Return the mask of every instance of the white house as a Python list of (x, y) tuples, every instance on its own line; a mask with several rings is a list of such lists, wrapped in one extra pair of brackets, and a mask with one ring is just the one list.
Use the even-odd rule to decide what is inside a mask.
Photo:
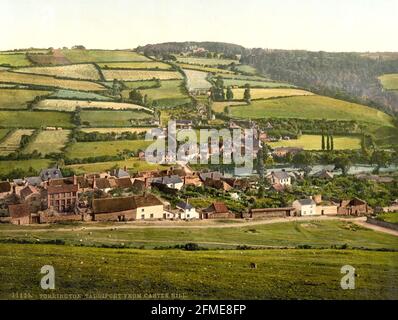
[(180, 212), (180, 218), (185, 220), (194, 219), (199, 219), (199, 214), (193, 206), (186, 202), (181, 202), (176, 205)]
[(272, 173), (268, 177), (271, 183), (272, 184), (276, 184), (284, 186), (290, 186), (291, 184), (291, 177), (287, 172), (283, 171), (279, 171), (277, 172), (270, 172)]
[(166, 176), (153, 179), (152, 182), (153, 184), (157, 184), (166, 186), (169, 188), (179, 190), (184, 186), (184, 183), (182, 179), (177, 175), (169, 175), (171, 176)]
[(295, 200), (292, 205), (295, 208), (297, 215), (304, 216), (318, 215), (319, 214), (316, 209), (316, 204), (314, 200), (310, 198), (308, 199)]

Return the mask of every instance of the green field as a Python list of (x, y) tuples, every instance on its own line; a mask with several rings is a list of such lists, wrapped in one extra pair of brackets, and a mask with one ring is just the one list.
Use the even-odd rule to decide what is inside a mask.
[(154, 170), (158, 169), (163, 170), (169, 166), (152, 164), (139, 160), (135, 158), (125, 160), (106, 162), (101, 162), (86, 164), (78, 164), (65, 166), (68, 168), (73, 170), (76, 174), (80, 174), (98, 172), (104, 172), (110, 170), (116, 166), (120, 168), (126, 167), (129, 171), (133, 172)]
[(83, 125), (93, 127), (131, 127), (131, 120), (135, 120), (148, 119), (152, 117), (151, 115), (145, 112), (141, 111), (86, 111), (82, 110), (81, 113), (81, 120)]
[(253, 67), (249, 65), (239, 65), (235, 67), (238, 71), (245, 73), (252, 74), (256, 74), (257, 72), (256, 68)]
[(14, 128), (37, 128), (51, 126), (55, 126), (65, 128), (70, 128), (74, 126), (71, 122), (71, 115), (63, 112), (37, 111), (0, 111), (0, 124), (7, 127)]
[(36, 96), (42, 96), (47, 95), (51, 93), (50, 91), (36, 90), (14, 89), (0, 89), (0, 109), (26, 109), (28, 102), (33, 101)]
[(228, 65), (234, 62), (234, 63), (238, 64), (239, 62), (236, 60), (227, 59), (207, 58), (191, 57), (187, 57), (177, 56), (177, 61), (183, 63), (198, 65), (209, 66), (224, 65)]
[(10, 129), (0, 129), (0, 141), (9, 133)]
[(91, 92), (85, 92), (72, 90), (68, 90), (60, 89), (51, 94), (49, 97), (57, 99), (61, 99), (84, 100), (105, 101), (109, 101), (112, 99), (111, 98), (98, 94)]
[(0, 175), (5, 175), (9, 174), (12, 170), (16, 169), (20, 169), (25, 171), (29, 169), (31, 167), (34, 169), (39, 171), (41, 169), (50, 167), (51, 161), (52, 160), (46, 159), (30, 159), (28, 160), (15, 160), (0, 161)]
[(68, 141), (70, 130), (60, 130), (52, 131), (41, 131), (35, 139), (24, 149), (24, 153), (31, 153), (36, 150), (44, 156), (50, 153), (57, 153), (61, 152), (65, 145)]
[(188, 90), (205, 89), (209, 89), (211, 86), (210, 82), (207, 81), (207, 73), (205, 72), (195, 70), (185, 69), (183, 70), (186, 75), (187, 79), (187, 84)]
[(365, 106), (323, 96), (300, 96), (275, 99), (251, 101), (253, 102), (249, 105), (231, 107), (231, 112), (233, 116), (240, 118), (248, 118), (255, 119), (272, 117), (283, 118), (318, 119), (339, 120), (355, 120), (359, 122), (365, 122), (382, 126), (388, 126), (392, 128), (391, 117), (384, 113), (375, 109)]
[(101, 67), (99, 68), (108, 69), (106, 68), (113, 69), (158, 69), (165, 70), (173, 68), (168, 64), (161, 62), (153, 61), (149, 61), (147, 62), (125, 62), (103, 63), (99, 63), (97, 64)]
[(25, 54), (17, 54), (11, 53), (13, 54), (0, 54), (0, 66), (3, 65), (8, 65), (14, 67), (18, 67), (27, 66), (31, 65), (31, 62), (27, 59)]
[(395, 213), (382, 213), (377, 216), (377, 219), (388, 222), (396, 224), (398, 224), (398, 212), (393, 212)]
[(247, 83), (248, 85), (249, 83), (252, 88), (258, 87), (265, 88), (277, 88), (281, 87), (292, 88), (295, 86), (285, 83), (279, 82), (263, 81), (255, 80), (235, 79), (223, 79), (224, 83), (224, 86), (229, 87), (227, 86), (232, 86), (245, 87)]
[[(308, 135), (304, 134), (299, 137), (299, 139), (284, 140), (276, 142), (272, 142), (268, 143), (271, 147), (300, 147), (306, 150), (321, 150), (321, 135)], [(357, 137), (345, 136), (333, 136), (334, 150), (346, 150), (361, 149), (361, 139)], [(326, 144), (326, 137), (325, 142)]]
[[(291, 88), (252, 88), (250, 91), (252, 100), (265, 99), (273, 98), (278, 97), (300, 96), (307, 95), (313, 95), (313, 93), (303, 90)], [(244, 93), (245, 89), (241, 88), (232, 89), (234, 96), (234, 100), (244, 100)]]
[(182, 75), (179, 72), (167, 70), (151, 70), (129, 69), (130, 70), (125, 69), (121, 70), (122, 69), (104, 69), (102, 73), (107, 81), (111, 81), (115, 79), (126, 81), (137, 81), (157, 79), (163, 80), (167, 80), (182, 79)]
[[(180, 294), (182, 299), (398, 299), (398, 274), (397, 267), (398, 252), (372, 252), (353, 250), (239, 250), (221, 251), (217, 250), (193, 252), (177, 250), (154, 250), (85, 248), (49, 245), (34, 245), (0, 244), (0, 269), (3, 280), (0, 284), (0, 299), (15, 299), (12, 294), (16, 292), (28, 292), (32, 299), (39, 299), (44, 292), (39, 285), (41, 277), (40, 270), (43, 265), (51, 265), (55, 268), (56, 278), (54, 294), (68, 293), (79, 294), (79, 299), (90, 299), (90, 294), (134, 294), (136, 299), (145, 299), (145, 295), (153, 293), (162, 294)], [(341, 267), (348, 264), (355, 266), (357, 277), (355, 290), (342, 290), (340, 286)], [(250, 269), (250, 263), (256, 263), (257, 269)]]
[(227, 70), (211, 67), (206, 67), (202, 65), (196, 65), (184, 63), (177, 63), (178, 66), (184, 69), (189, 69), (207, 72), (212, 73), (220, 73), (233, 74), (233, 72), (229, 70)]
[(22, 136), (27, 135), (29, 136), (33, 134), (34, 130), (20, 129), (22, 130), (16, 130), (9, 135), (6, 139), (0, 143), (0, 156), (5, 156), (16, 151), (20, 148), (20, 143)]
[(121, 153), (125, 150), (133, 151), (144, 150), (152, 141), (134, 140), (119, 140), (117, 141), (111, 141), (89, 142), (78, 142), (73, 144), (67, 148), (66, 152), (66, 156), (72, 159), (79, 158), (86, 158), (90, 157), (97, 156), (117, 155)]
[(123, 84), (129, 89), (137, 89), (150, 87), (154, 87), (157, 85), (157, 81), (155, 80), (145, 80), (141, 81), (124, 81)]
[(63, 55), (70, 61), (74, 63), (91, 62), (110, 62), (133, 61), (151, 61), (144, 56), (132, 51), (105, 50), (81, 50), (71, 49), (69, 50), (62, 50)]
[(386, 90), (398, 90), (398, 74), (387, 74), (380, 76), (379, 79), (381, 82), (381, 83)]

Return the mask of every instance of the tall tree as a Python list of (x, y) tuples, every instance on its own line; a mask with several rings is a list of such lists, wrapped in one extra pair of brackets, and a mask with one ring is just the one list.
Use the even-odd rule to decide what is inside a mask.
[(331, 135), (330, 138), (330, 147), (333, 152), (334, 149), (334, 144), (333, 135)]
[(321, 148), (324, 152), (325, 148), (325, 137), (323, 133), (322, 132), (321, 144)]
[(226, 94), (226, 99), (229, 101), (233, 100), (234, 96), (233, 92), (230, 86), (228, 86)]
[(330, 138), (328, 133), (327, 135), (326, 148), (329, 152), (330, 148)]
[(250, 85), (251, 84), (246, 84), (246, 87), (244, 93), (244, 100), (248, 103), (250, 103), (251, 98)]

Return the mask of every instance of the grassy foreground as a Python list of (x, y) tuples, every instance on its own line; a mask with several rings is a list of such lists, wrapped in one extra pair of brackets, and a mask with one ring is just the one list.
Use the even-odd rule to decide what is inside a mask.
[[(203, 251), (116, 249), (107, 249), (46, 245), (34, 245), (0, 244), (0, 270), (2, 277), (0, 284), (0, 299), (15, 299), (17, 294), (30, 294), (26, 298), (39, 299), (44, 297), (39, 294), (75, 294), (75, 299), (91, 299), (93, 294), (131, 294), (130, 299), (160, 299), (155, 295), (166, 294), (170, 299), (172, 294), (179, 294), (182, 299), (380, 299), (398, 299), (398, 285), (397, 252), (374, 252), (355, 250), (306, 250), (302, 249), (270, 250), (219, 250)], [(40, 289), (40, 268), (44, 265), (52, 265), (55, 270), (55, 289), (51, 293)], [(344, 290), (340, 289), (341, 267), (348, 264), (356, 268), (356, 290)], [(256, 263), (256, 268), (249, 267), (251, 263)]]

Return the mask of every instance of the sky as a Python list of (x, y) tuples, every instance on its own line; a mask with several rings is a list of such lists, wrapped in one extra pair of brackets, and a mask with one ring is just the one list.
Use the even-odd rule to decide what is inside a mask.
[(0, 0), (0, 50), (34, 47), (41, 48), (71, 46), (81, 44), (88, 48), (111, 49), (119, 49), (134, 48), (140, 45), (173, 41), (219, 41), (239, 44), (249, 48), (257, 47), (276, 49), (302, 49), (316, 51), (398, 51), (397, 31), (398, 27), (398, 0)]

